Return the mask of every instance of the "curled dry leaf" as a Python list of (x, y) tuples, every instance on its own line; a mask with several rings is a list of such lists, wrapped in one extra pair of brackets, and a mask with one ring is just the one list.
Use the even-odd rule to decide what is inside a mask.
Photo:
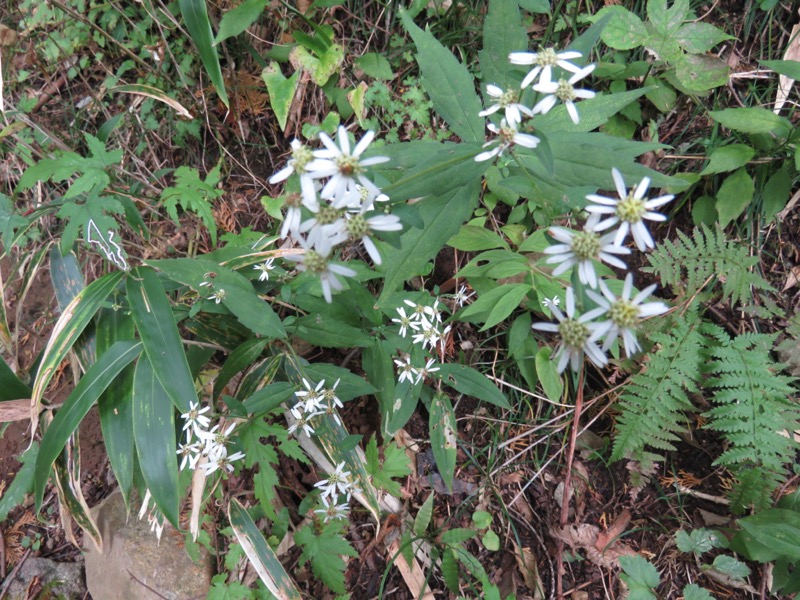
[[(793, 28), (789, 37), (789, 43), (783, 56), (783, 60), (788, 61), (800, 61), (800, 24), (796, 24)], [(774, 113), (779, 113), (781, 109), (785, 104), (788, 96), (794, 83), (794, 80), (784, 75), (779, 75), (779, 84), (774, 107)]]
[(618, 541), (609, 545), (603, 552), (597, 549), (600, 531), (597, 526), (586, 524), (575, 526), (568, 526), (564, 528), (551, 528), (551, 535), (555, 538), (563, 541), (574, 549), (578, 548), (584, 551), (588, 559), (596, 565), (606, 568), (619, 568), (618, 559), (622, 556), (636, 555), (635, 551), (624, 543)]

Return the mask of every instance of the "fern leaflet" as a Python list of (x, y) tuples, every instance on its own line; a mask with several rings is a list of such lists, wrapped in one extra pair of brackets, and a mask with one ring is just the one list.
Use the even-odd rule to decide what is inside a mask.
[(752, 296), (752, 289), (769, 290), (773, 289), (765, 280), (751, 270), (759, 261), (758, 256), (749, 256), (746, 246), (728, 239), (720, 228), (712, 229), (704, 225), (699, 229), (695, 229), (691, 238), (682, 232), (677, 231), (677, 241), (664, 240), (648, 258), (650, 266), (644, 270), (657, 274), (660, 278), (663, 284), (683, 288), (685, 294), (691, 295), (703, 288), (708, 280), (716, 280), (722, 284), (722, 298), (736, 304), (743, 304), (749, 302)]
[(645, 468), (663, 457), (646, 450), (647, 446), (663, 451), (674, 450), (673, 442), (678, 439), (677, 434), (684, 431), (682, 412), (694, 409), (687, 396), (687, 391), (695, 391), (701, 374), (703, 337), (699, 329), (701, 322), (694, 312), (685, 317), (679, 318), (664, 332), (652, 334), (652, 339), (661, 346), (651, 357), (645, 369), (631, 378), (621, 395), (612, 460), (627, 458), (639, 461)]
[(790, 436), (798, 427), (800, 412), (797, 405), (789, 399), (793, 391), (790, 377), (778, 375), (781, 365), (773, 361), (770, 354), (776, 336), (750, 333), (741, 334), (732, 340), (721, 328), (715, 327), (719, 346), (711, 350), (710, 378), (705, 385), (715, 389), (713, 400), (716, 406), (705, 414), (709, 419), (708, 427), (722, 433), (730, 445), (714, 464), (728, 466), (739, 481), (732, 493), (732, 509), (740, 513), (752, 506), (760, 510), (769, 506), (771, 494), (785, 477), (785, 465), (792, 461), (798, 446)]

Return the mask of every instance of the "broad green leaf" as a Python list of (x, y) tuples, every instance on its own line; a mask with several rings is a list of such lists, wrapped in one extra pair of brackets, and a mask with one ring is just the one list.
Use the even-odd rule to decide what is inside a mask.
[[(744, 581), (751, 573), (749, 567), (742, 562), (732, 556), (724, 555), (720, 555), (714, 558), (711, 569), (735, 580)], [(798, 553), (788, 555), (792, 557), (798, 557)]]
[[(261, 299), (255, 291), (251, 281), (241, 274), (210, 260), (202, 259), (183, 258), (146, 261), (147, 265), (151, 266), (162, 272), (172, 280), (191, 287), (199, 293), (210, 296), (211, 292), (224, 291), (222, 303), (239, 321), (253, 332), (271, 338), (285, 337), (285, 331), (278, 316), (274, 312), (268, 303)], [(199, 285), (210, 280), (214, 284), (210, 287)], [(214, 273), (213, 277), (206, 278), (207, 273)]]
[(647, 5), (647, 15), (650, 22), (656, 30), (666, 35), (672, 35), (690, 15), (690, 7), (689, 0), (672, 0), (667, 8), (668, 0), (648, 0)]
[[(80, 265), (75, 255), (72, 251), (62, 254), (58, 244), (53, 244), (49, 256), (51, 281), (60, 312), (64, 312), (69, 303), (84, 289), (85, 283)], [(95, 360), (96, 346), (96, 336), (89, 326), (80, 337), (73, 348), (82, 370), (85, 372)]]
[(292, 397), (297, 388), (293, 385), (287, 382), (277, 382), (266, 385), (245, 399), (243, 403), (248, 413), (257, 415), (265, 413), (275, 408)]
[(764, 187), (762, 194), (762, 213), (765, 218), (769, 220), (774, 218), (786, 205), (790, 199), (793, 180), (785, 163), (784, 166), (771, 175)]
[(394, 76), (389, 62), (382, 54), (374, 53), (366, 53), (354, 61), (354, 64), (368, 76), (380, 80), (392, 80)]
[(643, 600), (649, 598), (656, 599), (653, 589), (657, 587), (660, 581), (659, 573), (653, 565), (640, 555), (637, 554), (632, 556), (621, 556), (618, 561), (624, 572), (619, 576), (628, 586), (631, 596), (635, 595), (636, 599)]
[(134, 376), (132, 421), (138, 459), (144, 481), (160, 511), (176, 529), (180, 529), (179, 512), (178, 464), (176, 451), (175, 410), (147, 355), (142, 355), (137, 363)]
[(519, 6), (525, 10), (534, 13), (549, 14), (551, 11), (550, 0), (518, 0)]
[(36, 430), (44, 392), (58, 367), (93, 317), (122, 278), (122, 272), (113, 272), (96, 280), (83, 289), (64, 310), (53, 328), (50, 338), (42, 356), (32, 392), (31, 407), (32, 430)]
[(191, 38), (197, 48), (204, 67), (215, 88), (220, 99), (226, 106), (230, 106), (216, 48), (214, 47), (213, 34), (206, 7), (206, 0), (179, 0), (179, 5), (186, 27)]
[(181, 412), (188, 412), (190, 403), (198, 401), (193, 379), (191, 375), (183, 345), (170, 304), (163, 287), (154, 271), (148, 267), (136, 267), (127, 281), (127, 297), (130, 304), (131, 314), (144, 346), (144, 350), (157, 377), (167, 396)]
[(460, 229), (458, 233), (447, 242), (447, 245), (458, 250), (467, 251), (471, 252), (499, 248), (509, 249), (507, 242), (500, 236), (496, 233), (483, 227), (465, 225)]
[(671, 34), (666, 34), (659, 31), (652, 31), (646, 41), (645, 47), (648, 53), (654, 56), (660, 61), (672, 62), (678, 60), (682, 57), (683, 52), (677, 42)]
[(401, 9), (400, 14), (404, 26), (411, 36), (417, 48), (416, 58), (420, 67), (422, 84), (434, 104), (434, 108), (447, 122), (451, 130), (464, 141), (471, 142), (482, 141), (485, 137), (485, 120), (477, 114), (483, 109), (480, 99), (475, 92), (474, 79), (465, 66), (460, 63), (429, 31), (424, 31), (415, 25), (407, 13)]
[(63, 203), (55, 215), (66, 222), (61, 238), (60, 247), (64, 253), (71, 250), (75, 241), (82, 236), (86, 241), (89, 237), (88, 230), (91, 221), (103, 235), (108, 236), (108, 232), (118, 233), (119, 226), (110, 213), (119, 214), (125, 212), (122, 204), (116, 198), (109, 196), (103, 196), (92, 193), (83, 201), (70, 201)]
[(459, 317), (464, 320), (471, 321), (484, 322), (484, 326), (479, 331), (484, 331), (496, 325), (510, 315), (513, 311), (517, 309), (522, 301), (531, 289), (530, 284), (507, 284), (493, 288), (487, 292), (482, 294), (470, 305), (460, 313)]
[(752, 200), (754, 192), (754, 184), (752, 179), (745, 169), (742, 168), (726, 178), (717, 193), (717, 201), (716, 206), (720, 221), (720, 225), (724, 227), (740, 216), (750, 204)]
[(335, 524), (329, 524), (320, 531), (314, 526), (310, 524), (299, 529), (294, 536), (295, 543), (303, 549), (302, 553), (299, 559), (299, 564), (302, 565), (309, 561), (315, 574), (334, 592), (338, 594), (345, 594), (346, 589), (344, 574), (346, 565), (342, 559), (343, 556), (357, 557), (359, 555), (342, 536)]
[(98, 399), (100, 395), (111, 383), (117, 375), (141, 353), (141, 343), (133, 341), (121, 341), (116, 343), (101, 356), (97, 360), (81, 379), (56, 414), (52, 422), (45, 432), (42, 441), (36, 464), (35, 489), (37, 507), (41, 505), (51, 467), (64, 448), (68, 440), (77, 430), (82, 420)]
[(750, 134), (768, 134), (772, 133), (784, 138), (792, 128), (791, 123), (785, 118), (775, 114), (769, 109), (758, 107), (750, 108), (732, 108), (708, 112), (711, 117), (725, 127), (737, 131)]
[(696, 584), (689, 584), (684, 587), (683, 592), (684, 600), (714, 600), (714, 597), (705, 589)]
[(438, 365), (441, 369), (436, 373), (441, 376), (442, 382), (461, 393), (502, 408), (509, 409), (510, 405), (504, 394), (499, 390), (495, 384), (484, 375), (471, 367), (453, 363), (443, 363)]
[(0, 497), (0, 522), (4, 522), (13, 508), (20, 505), (24, 502), (26, 497), (33, 489), (35, 470), (35, 466), (38, 455), (39, 445), (38, 441), (32, 441), (30, 447), (18, 458), (22, 462), (22, 466), (14, 476), (12, 482)]
[(277, 556), (264, 538), (261, 532), (240, 502), (235, 498), (230, 501), (228, 508), (228, 518), (235, 536), (241, 545), (251, 564), (270, 593), (279, 600), (301, 600), (302, 596), (295, 586), (293, 581), (282, 565)]
[(731, 36), (727, 35), (724, 31), (708, 23), (698, 22), (684, 23), (675, 33), (675, 37), (679, 45), (688, 52), (694, 54), (702, 54), (708, 52), (715, 46), (725, 40), (736, 39)]
[[(132, 417), (133, 387), (134, 366), (128, 365), (117, 377), (98, 399), (98, 408), (106, 451), (125, 503), (129, 508), (129, 497), (134, 475), (134, 447)], [(97, 352), (100, 357), (117, 341), (135, 339), (135, 326), (132, 319), (125, 309), (104, 308), (98, 313), (96, 328)], [(122, 303), (121, 294), (114, 293), (111, 298), (112, 304)]]
[(256, 338), (245, 342), (234, 350), (228, 357), (219, 372), (214, 382), (212, 401), (219, 397), (225, 387), (237, 373), (245, 369), (256, 361), (260, 356), (266, 345), (269, 340)]
[(288, 117), (297, 88), (299, 80), (300, 71), (297, 71), (288, 78), (284, 77), (277, 62), (272, 62), (262, 70), (261, 76), (267, 88), (271, 108), (274, 112), (282, 131), (285, 131)]
[(681, 84), (688, 89), (701, 92), (727, 84), (729, 77), (729, 68), (725, 62), (715, 56), (686, 54), (680, 57), (676, 63), (676, 77)]
[(246, 0), (234, 8), (224, 13), (220, 22), (218, 33), (212, 44), (216, 45), (227, 38), (237, 36), (253, 24), (260, 17), (269, 0)]
[(554, 402), (559, 402), (562, 400), (563, 388), (563, 380), (557, 370), (556, 365), (551, 358), (551, 349), (547, 347), (543, 347), (537, 353), (535, 358), (536, 370), (540, 381), (548, 399)]
[(778, 555), (792, 558), (796, 560), (800, 557), (800, 513), (791, 510), (776, 508), (772, 508), (739, 520), (738, 524), (748, 533), (754, 537), (757, 541), (774, 550)]
[(458, 563), (455, 557), (455, 551), (449, 548), (444, 548), (441, 567), (443, 578), (448, 589), (456, 595), (460, 590), (460, 580)]
[(175, 182), (174, 186), (167, 187), (162, 191), (161, 198), (167, 213), (174, 222), (179, 226), (178, 205), (183, 211), (192, 213), (198, 216), (209, 231), (213, 245), (216, 245), (217, 235), (216, 219), (213, 213), (213, 204), (216, 199), (222, 196), (224, 192), (216, 187), (220, 177), (221, 163), (218, 163), (208, 174), (204, 181), (196, 168), (181, 166), (174, 171)]
[(758, 61), (761, 65), (789, 78), (795, 80), (800, 80), (800, 61), (792, 60), (769, 60), (765, 61)]
[(478, 54), (481, 67), (483, 84), (493, 84), (504, 89), (518, 88), (520, 80), (511, 77), (511, 73), (520, 70), (515, 66), (510, 64), (508, 57), (511, 52), (525, 51), (528, 47), (528, 38), (526, 30), (523, 26), (517, 0), (491, 0), (484, 20), (483, 37), (483, 48)]
[(591, 20), (596, 21), (608, 14), (612, 16), (601, 34), (601, 38), (606, 45), (617, 50), (628, 50), (644, 45), (648, 38), (648, 32), (642, 20), (635, 14), (621, 6), (605, 6), (593, 16)]
[(677, 100), (677, 95), (675, 91), (667, 82), (660, 78), (649, 77), (645, 80), (644, 85), (648, 90), (645, 95), (647, 99), (651, 101), (658, 110), (665, 113), (673, 109)]
[(0, 191), (0, 241), (3, 253), (9, 252), (14, 245), (14, 240), (20, 230), (24, 230), (29, 223), (28, 219), (19, 213), (11, 199)]
[(384, 266), (385, 274), (384, 287), (378, 302), (380, 306), (384, 305), (388, 296), (401, 286), (404, 282), (421, 273), (427, 262), (433, 259), (452, 236), (470, 216), (478, 200), (480, 189), (477, 181), (472, 181), (444, 195), (426, 198), (419, 205), (420, 215), (424, 223), (423, 228), (414, 228), (405, 233), (401, 240), (401, 248), (384, 254)]
[(31, 394), (31, 389), (19, 379), (19, 378), (11, 369), (2, 357), (0, 357), (0, 402), (9, 400), (30, 398)]
[[(458, 272), (458, 277), (490, 277), (494, 279), (502, 279), (530, 271), (530, 266), (525, 256), (509, 250), (490, 250), (476, 256)], [(527, 249), (520, 248), (521, 251), (531, 251)]]
[(310, 74), (315, 83), (320, 86), (324, 86), (334, 73), (338, 71), (344, 60), (344, 52), (342, 46), (338, 44), (331, 44), (321, 55), (315, 56), (303, 46), (296, 46), (291, 53), (291, 59), (293, 64), (298, 64)]
[(311, 314), (296, 320), (294, 334), (303, 339), (315, 345), (328, 348), (341, 348), (364, 347), (369, 346), (370, 338), (363, 330), (344, 323), (326, 314)]
[(373, 436), (367, 446), (365, 451), (367, 470), (375, 486), (393, 496), (398, 497), (402, 494), (400, 483), (392, 478), (402, 478), (411, 474), (410, 461), (404, 450), (395, 441), (391, 440), (383, 447), (382, 458), (379, 452), (376, 437)]
[(338, 397), (344, 402), (346, 402), (360, 396), (372, 395), (378, 390), (363, 378), (351, 372), (350, 370), (327, 363), (315, 363), (303, 366), (303, 372), (306, 378), (313, 382), (315, 385), (320, 381), (325, 380), (327, 388), (338, 382), (336, 389)]
[[(547, 134), (552, 149), (557, 134), (561, 132), (589, 132), (603, 125), (614, 115), (647, 92), (648, 88), (642, 88), (613, 94), (600, 94), (591, 99), (579, 101), (576, 105), (580, 120), (578, 124), (574, 124), (563, 105), (557, 106), (544, 115), (537, 115), (536, 123), (538, 128)], [(559, 167), (555, 166), (556, 173)]]
[(367, 83), (362, 81), (353, 89), (347, 93), (347, 99), (354, 112), (354, 113), (359, 124), (362, 128), (366, 128), (364, 121), (366, 114), (366, 110), (365, 97), (368, 90)]
[(440, 474), (448, 490), (452, 491), (457, 455), (457, 434), (455, 414), (449, 397), (445, 394), (440, 393), (435, 395), (431, 403), (430, 409), (429, 432), (432, 451)]
[(731, 144), (714, 150), (709, 157), (709, 163), (700, 173), (700, 175), (707, 175), (725, 172), (733, 171), (745, 165), (753, 158), (755, 151), (752, 147), (744, 144)]
[(676, 545), (681, 552), (690, 553), (694, 553), (698, 556), (715, 548), (722, 547), (726, 547), (727, 543), (722, 541), (721, 535), (715, 531), (703, 528), (695, 529), (688, 533), (682, 529), (677, 531), (675, 537)]

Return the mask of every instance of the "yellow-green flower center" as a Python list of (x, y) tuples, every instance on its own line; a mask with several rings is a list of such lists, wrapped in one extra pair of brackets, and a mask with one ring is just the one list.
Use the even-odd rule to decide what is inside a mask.
[(555, 92), (556, 97), (563, 102), (572, 101), (576, 99), (574, 88), (569, 82), (561, 78), (558, 82), (556, 91)]
[(517, 90), (510, 89), (503, 93), (499, 98), (498, 103), (501, 108), (505, 108), (510, 105), (517, 103), (519, 98)]
[(290, 193), (285, 196), (284, 205), (288, 208), (299, 208), (302, 204), (302, 198), (301, 194), (294, 193)]
[(643, 199), (635, 199), (632, 192), (617, 204), (616, 213), (620, 220), (626, 222), (633, 224), (640, 222), (642, 218), (647, 210)]
[(575, 255), (581, 260), (587, 260), (597, 258), (601, 249), (600, 235), (590, 231), (582, 231), (575, 234), (572, 240), (571, 247)]
[(307, 250), (305, 256), (304, 263), (307, 269), (308, 270), (314, 273), (323, 273), (327, 268), (329, 260), (313, 250)]
[(589, 336), (590, 332), (588, 326), (572, 318), (562, 321), (559, 325), (559, 333), (565, 345), (575, 348), (582, 348)]
[(304, 145), (301, 145), (293, 150), (292, 155), (293, 165), (296, 172), (301, 174), (305, 172), (305, 167), (313, 158), (313, 153), (311, 149)]
[(541, 50), (537, 53), (537, 64), (543, 67), (545, 66), (549, 66), (553, 67), (557, 65), (558, 58), (557, 54), (553, 48), (549, 48)]
[(366, 219), (361, 214), (357, 214), (347, 221), (347, 230), (350, 237), (354, 239), (359, 239), (369, 234), (370, 232), (370, 228)]
[(631, 301), (623, 299), (617, 299), (611, 306), (608, 314), (611, 321), (620, 328), (632, 328), (637, 325), (639, 320), (638, 309)]
[(347, 177), (351, 177), (355, 174), (359, 173), (362, 170), (359, 164), (358, 157), (343, 154), (336, 157), (335, 162), (341, 175)]
[(510, 127), (501, 127), (499, 131), (499, 135), (502, 140), (504, 144), (511, 144), (514, 142), (514, 138), (517, 133), (517, 129)]
[(322, 206), (316, 214), (316, 220), (319, 225), (328, 225), (336, 222), (341, 217), (341, 211), (330, 206)]

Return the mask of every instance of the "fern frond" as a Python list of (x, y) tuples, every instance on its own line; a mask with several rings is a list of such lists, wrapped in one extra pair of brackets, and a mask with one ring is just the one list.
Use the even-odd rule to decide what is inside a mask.
[(699, 229), (695, 229), (691, 238), (678, 230), (676, 241), (664, 240), (648, 258), (650, 266), (646, 271), (657, 274), (664, 285), (683, 288), (685, 294), (692, 295), (703, 287), (708, 280), (720, 282), (722, 288), (722, 298), (736, 304), (745, 304), (751, 300), (753, 289), (768, 290), (774, 289), (761, 277), (752, 270), (759, 260), (757, 256), (749, 256), (746, 246), (727, 238), (721, 228), (712, 229), (704, 225)]
[(710, 351), (709, 377), (705, 386), (715, 389), (713, 401), (716, 406), (705, 414), (710, 420), (705, 426), (721, 433), (730, 445), (714, 464), (728, 466), (738, 480), (732, 495), (734, 511), (742, 512), (751, 506), (761, 510), (769, 505), (770, 495), (785, 477), (787, 463), (791, 462), (798, 447), (791, 435), (798, 427), (800, 420), (800, 407), (790, 399), (793, 392), (791, 377), (778, 375), (781, 365), (773, 361), (770, 354), (776, 335), (745, 333), (734, 338), (720, 339), (721, 344)]
[(683, 412), (694, 408), (687, 396), (687, 392), (696, 390), (701, 373), (703, 342), (703, 336), (699, 330), (701, 322), (695, 312), (678, 319), (664, 332), (652, 334), (652, 338), (660, 347), (651, 357), (645, 368), (630, 379), (621, 396), (612, 460), (630, 458), (647, 467), (662, 456), (645, 450), (649, 447), (661, 451), (674, 450), (673, 442), (679, 439), (677, 434), (686, 430), (683, 424)]

